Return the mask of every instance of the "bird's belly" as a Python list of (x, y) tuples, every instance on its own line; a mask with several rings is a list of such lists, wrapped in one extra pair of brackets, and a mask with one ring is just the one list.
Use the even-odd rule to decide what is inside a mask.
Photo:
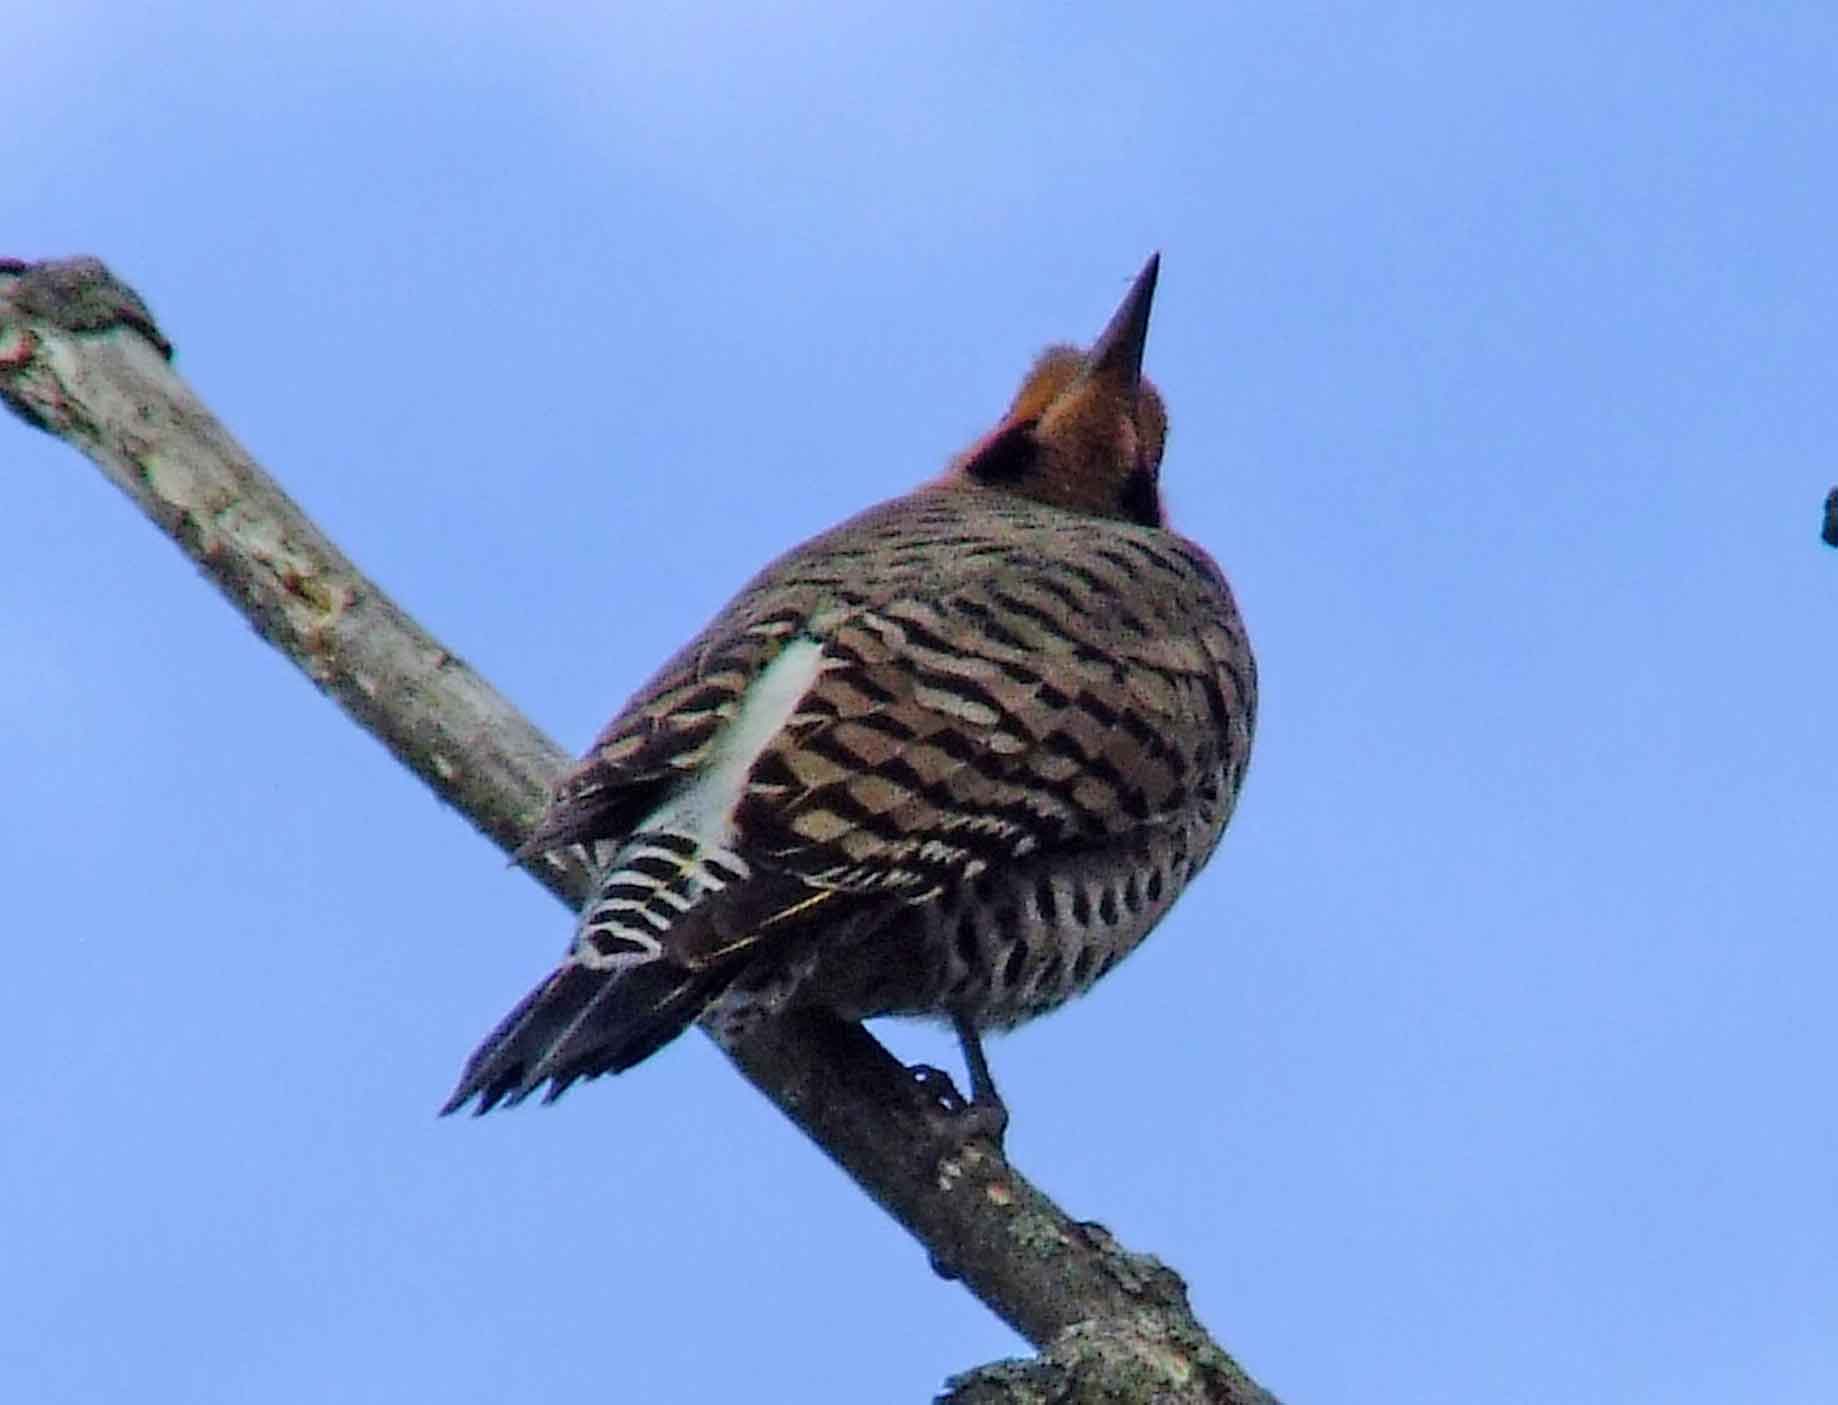
[(960, 1013), (980, 1027), (1009, 1027), (1048, 1011), (1085, 991), (1141, 943), (1209, 857), (1223, 827), (1223, 815), (1195, 813), (1189, 822), (1067, 860), (1063, 855), (990, 868), (971, 884), (923, 903), (906, 905), (844, 947), (828, 949), (800, 985), (795, 1002), (820, 1005), (853, 1020), (886, 1015), (941, 1016)]

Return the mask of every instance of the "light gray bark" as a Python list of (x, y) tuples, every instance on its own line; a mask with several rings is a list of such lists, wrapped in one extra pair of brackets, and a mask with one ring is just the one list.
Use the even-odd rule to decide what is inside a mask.
[[(0, 259), (0, 396), (23, 420), (64, 440), (91, 459), (159, 525), (268, 640), (452, 807), (508, 852), (532, 823), (568, 757), (462, 661), (426, 633), (353, 566), (225, 431), (168, 363), (170, 348), (139, 298), (92, 258), (33, 264)], [(990, 1143), (975, 1141), (941, 1159), (920, 1149), (932, 1143), (902, 1066), (860, 1026), (803, 1017), (770, 1024), (731, 1057), (746, 1076), (920, 1242), (939, 1271), (957, 1278), (1043, 1353), (1032, 1361), (997, 1363), (954, 1379), (944, 1399), (968, 1405), (1032, 1401), (1274, 1402), (1208, 1335), (1192, 1315), (1181, 1279), (1154, 1259), (1125, 1252), (1100, 1226), (1075, 1222), (1017, 1173)], [(584, 896), (587, 873), (565, 854), (530, 863), (532, 875), (572, 907)]]

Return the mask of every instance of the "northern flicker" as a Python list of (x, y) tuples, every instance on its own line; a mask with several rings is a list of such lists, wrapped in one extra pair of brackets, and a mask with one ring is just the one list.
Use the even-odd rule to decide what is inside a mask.
[(1159, 258), (1152, 258), (1091, 348), (1054, 347), (1041, 354), (1002, 421), (933, 480), (811, 539), (769, 565), (626, 704), (562, 783), (519, 857), (582, 844), (599, 871), (566, 958), (476, 1050), (444, 1111), (519, 1102), (546, 1082), (550, 1101), (578, 1080), (633, 1067), (699, 1019), (720, 1039), (738, 1040), (755, 1021), (794, 1007), (818, 1007), (847, 1019), (913, 1014), (949, 1019), (963, 1042), (977, 1102), (996, 1106), (978, 1031), (1013, 1026), (1081, 994), (1140, 943), (1211, 855), (1232, 811), (1251, 749), (1256, 695), (1255, 661), (1226, 580), (1205, 550), (1167, 528), (1158, 482), (1167, 424), (1162, 400), (1140, 370)]

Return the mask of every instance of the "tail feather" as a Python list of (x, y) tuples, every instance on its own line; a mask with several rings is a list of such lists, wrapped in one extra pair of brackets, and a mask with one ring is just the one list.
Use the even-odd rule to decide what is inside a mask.
[(512, 1010), (469, 1059), (456, 1089), (441, 1110), (443, 1117), (458, 1110), (476, 1096), (480, 1115), (502, 1103), (516, 1106), (546, 1081), (551, 1085), (544, 1101), (552, 1101), (576, 1081), (630, 1068), (677, 1036), (704, 1011), (738, 973), (732, 965), (694, 971), (666, 958), (610, 969), (596, 969), (572, 961), (564, 963)]

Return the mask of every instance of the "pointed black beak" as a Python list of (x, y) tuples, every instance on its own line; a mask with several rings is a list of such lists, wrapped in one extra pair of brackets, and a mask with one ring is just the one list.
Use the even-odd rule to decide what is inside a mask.
[(1160, 254), (1156, 253), (1150, 257), (1113, 316), (1087, 354), (1085, 376), (1091, 378), (1101, 377), (1121, 386), (1133, 400), (1139, 381), (1151, 307), (1159, 270)]

